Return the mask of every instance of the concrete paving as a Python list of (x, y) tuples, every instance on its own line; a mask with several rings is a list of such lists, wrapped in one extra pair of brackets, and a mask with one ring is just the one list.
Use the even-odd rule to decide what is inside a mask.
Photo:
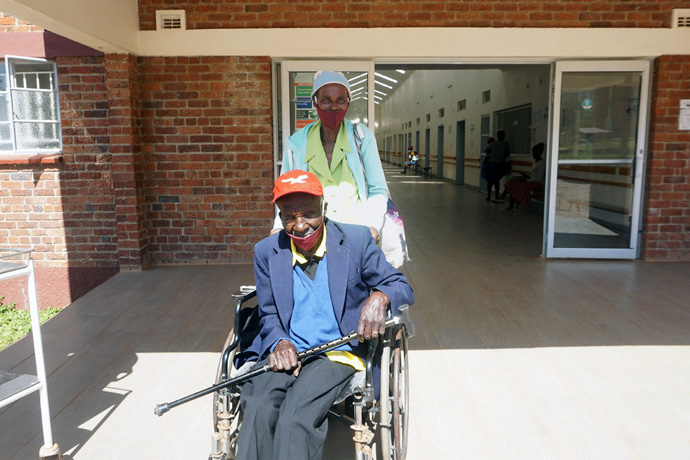
[[(536, 460), (688, 459), (690, 454), (690, 263), (651, 263), (636, 261), (548, 260), (541, 258), (542, 213), (535, 209), (506, 213), (475, 190), (444, 181), (399, 174), (397, 168), (386, 167), (392, 193), (404, 217), (412, 261), (403, 267), (418, 297), (413, 312), (418, 334), (410, 343), (411, 407), (408, 459)], [(156, 267), (141, 273), (120, 273), (67, 308), (43, 327), (54, 435), (67, 459), (206, 459), (212, 430), (210, 396), (179, 407), (159, 419), (152, 412), (157, 403), (171, 401), (213, 383), (221, 346), (232, 322), (232, 291), (254, 281), (250, 265)], [(42, 440), (37, 395), (26, 398), (0, 411), (0, 459), (36, 459)], [(25, 339), (0, 352), (0, 370), (16, 373), (34, 373), (31, 342)], [(324, 459), (353, 458), (349, 429), (333, 420)]]

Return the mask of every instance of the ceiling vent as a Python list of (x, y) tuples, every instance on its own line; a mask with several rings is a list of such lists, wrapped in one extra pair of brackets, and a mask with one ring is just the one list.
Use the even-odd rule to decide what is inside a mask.
[(672, 28), (690, 28), (690, 9), (673, 9), (673, 23)]
[(156, 10), (156, 30), (186, 30), (186, 14), (185, 10)]

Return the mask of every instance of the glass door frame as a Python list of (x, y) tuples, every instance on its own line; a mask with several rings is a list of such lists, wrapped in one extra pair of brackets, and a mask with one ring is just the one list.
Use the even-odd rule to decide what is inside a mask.
[[(281, 111), (282, 143), (285, 147), (288, 137), (293, 133), (289, 133), (291, 108), (290, 103), (289, 72), (315, 72), (321, 70), (351, 72), (367, 72), (367, 93), (372, 96), (367, 98), (367, 126), (375, 135), (375, 121), (374, 76), (374, 60), (352, 61), (343, 60), (325, 61), (309, 61), (305, 60), (295, 61), (285, 60), (280, 62), (280, 97)], [(282, 162), (282, 153), (276, 150), (274, 161), (274, 180), (278, 176)]]
[[(547, 184), (547, 214), (545, 222), (545, 253), (547, 258), (625, 259), (636, 259), (639, 255), (639, 236), (642, 213), (642, 201), (644, 184), (649, 112), (650, 84), (650, 74), (651, 62), (644, 60), (624, 60), (619, 61), (559, 61), (555, 62), (551, 125), (550, 148), (552, 153), (549, 157)], [(565, 72), (641, 72), (641, 82), (637, 130), (637, 142), (634, 159), (630, 160), (633, 176), (633, 193), (630, 234), (630, 247), (618, 249), (614, 248), (554, 248), (556, 203), (557, 199), (557, 180), (559, 163), (566, 164), (569, 160), (558, 160), (560, 134), (562, 77)], [(600, 164), (603, 160), (589, 160), (593, 164)]]

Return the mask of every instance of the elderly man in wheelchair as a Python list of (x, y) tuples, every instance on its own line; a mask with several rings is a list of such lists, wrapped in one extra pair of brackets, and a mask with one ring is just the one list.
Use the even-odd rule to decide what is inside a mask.
[[(282, 175), (275, 181), (273, 202), (278, 206), (284, 230), (259, 242), (255, 249), (255, 276), (260, 332), (246, 353), (256, 352), (260, 359), (266, 359), (272, 371), (257, 376), (243, 384), (240, 401), (242, 425), (237, 444), (237, 459), (298, 460), (321, 458), (328, 426), (327, 414), (356, 371), (365, 370), (364, 360), (369, 348), (364, 341), (377, 338), (385, 332), (386, 313), (388, 309), (395, 315), (399, 306), (413, 303), (412, 289), (403, 275), (388, 263), (366, 227), (341, 224), (326, 219), (322, 185), (315, 175), (304, 171), (295, 170)], [(334, 340), (355, 329), (360, 341), (358, 345), (345, 344), (333, 350), (299, 361), (298, 353)]]
[[(405, 455), (407, 412), (407, 357), (406, 340), (412, 331), (406, 307), (414, 302), (413, 291), (403, 274), (387, 262), (367, 227), (337, 223), (326, 218), (322, 186), (317, 177), (307, 171), (294, 170), (279, 176), (274, 185), (274, 202), (279, 208), (283, 229), (259, 242), (255, 248), (255, 290), (237, 294), (235, 326), (226, 343), (215, 386), (173, 403), (160, 405), (155, 409), (158, 415), (183, 402), (213, 391), (215, 428), (210, 459), (267, 460), (321, 459), (328, 428), (328, 412), (334, 404), (350, 398), (342, 404), (354, 409), (354, 416), (338, 415), (352, 423), (357, 460), (374, 459), (378, 449), (386, 459), (404, 460)], [(375, 436), (368, 426), (379, 430), (380, 448), (371, 445)], [(254, 308), (242, 308), (242, 304), (255, 296), (258, 305)]]

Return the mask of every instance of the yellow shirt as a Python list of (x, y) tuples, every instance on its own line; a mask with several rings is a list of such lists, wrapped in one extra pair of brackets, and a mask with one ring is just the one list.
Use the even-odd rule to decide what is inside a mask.
[[(365, 370), (365, 366), (363, 360), (353, 353), (345, 351), (326, 351), (326, 356), (332, 361), (352, 367), (357, 371), (361, 371)], [(297, 263), (302, 264), (307, 263), (307, 259), (300, 253), (298, 251), (293, 241), (291, 239), (292, 259), (292, 264), (293, 268)], [(319, 258), (323, 258), (326, 251), (326, 229), (324, 225), (324, 231), (322, 240), (314, 255)]]
[(355, 224), (362, 224), (362, 219), (360, 211), (360, 201), (357, 187), (347, 162), (346, 152), (350, 152), (351, 148), (345, 124), (342, 123), (336, 139), (330, 165), (329, 164), (321, 140), (320, 132), (321, 122), (317, 121), (314, 127), (309, 130), (305, 159), (308, 164), (308, 171), (316, 175), (324, 189), (324, 198), (327, 204), (327, 217), (339, 222)]

